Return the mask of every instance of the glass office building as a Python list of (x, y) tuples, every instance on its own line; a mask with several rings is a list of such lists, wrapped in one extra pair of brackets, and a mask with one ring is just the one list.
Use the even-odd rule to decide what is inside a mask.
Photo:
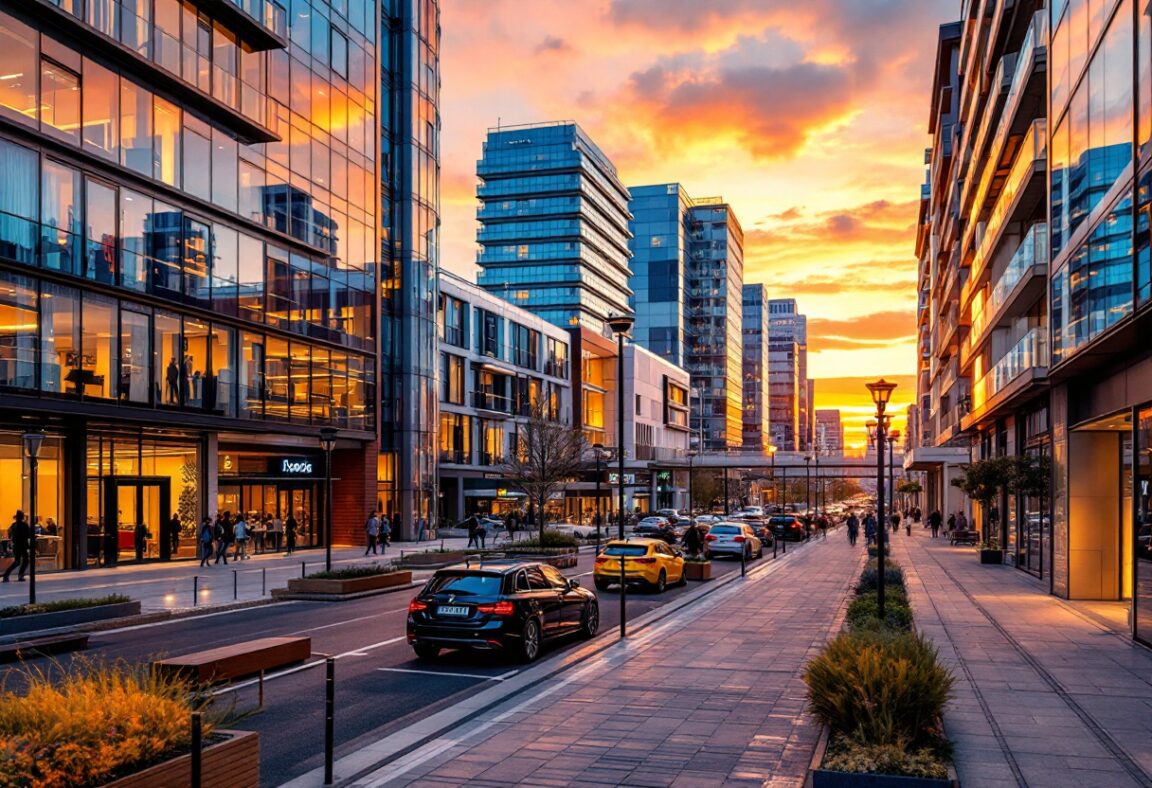
[(769, 377), (772, 442), (782, 451), (809, 451), (809, 390), (807, 374), (807, 329), (806, 316), (798, 313), (795, 299), (773, 299), (768, 302), (770, 371)]
[(688, 297), (688, 273), (689, 245), (692, 229), (689, 215), (693, 202), (679, 183), (629, 187), (631, 198), (629, 209), (633, 217), (630, 226), (633, 237), (629, 242), (632, 253), (631, 267), (633, 272), (630, 284), (634, 292), (630, 302), (637, 316), (633, 333), (634, 341), (677, 366), (684, 366), (688, 347), (686, 324)]
[(489, 129), (477, 170), (479, 206), (479, 283), (483, 288), (564, 328), (583, 327), (600, 334), (608, 332), (603, 319), (611, 315), (630, 312), (629, 303), (629, 192), (620, 181), (613, 164), (580, 127), (570, 121)]
[(381, 317), (380, 361), (381, 381), (381, 451), (376, 475), (378, 508), (390, 514), (396, 538), (414, 539), (422, 524), (438, 523), (437, 458), (438, 420), (437, 371), (437, 278), (439, 269), (440, 141), (439, 90), (439, 5), (437, 0), (383, 0), (381, 7), (380, 177), (381, 181)]
[[(0, 382), (0, 509), (6, 515), (31, 508), (19, 434), (33, 428), (46, 432), (35, 513), (52, 536), (40, 546), (45, 567), (78, 568), (131, 555), (136, 524), (151, 532), (144, 554), (163, 558), (192, 555), (196, 522), (222, 510), (297, 517), (304, 545), (323, 542), (323, 459), (317, 437), (321, 426), (340, 429), (335, 462), (338, 500), (371, 500), (364, 450), (375, 445), (377, 325), (376, 6), (370, 2), (236, 0), (232, 2), (61, 0), (5, 5), (0, 16)], [(356, 538), (363, 514), (351, 511), (333, 524), (336, 542)], [(183, 526), (175, 536), (163, 525), (175, 511)]]
[(743, 288), (743, 395), (744, 405), (743, 428), (743, 449), (763, 453), (773, 444), (770, 428), (770, 392), (769, 383), (770, 363), (769, 359), (770, 341), (767, 288), (761, 284), (745, 284)]

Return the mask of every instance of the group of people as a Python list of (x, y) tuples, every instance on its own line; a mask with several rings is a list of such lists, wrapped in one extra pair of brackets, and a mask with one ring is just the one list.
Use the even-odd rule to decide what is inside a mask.
[(227, 564), (230, 550), (234, 561), (250, 559), (249, 544), (254, 543), (256, 552), (261, 553), (267, 550), (280, 551), (282, 544), (286, 555), (294, 553), (301, 523), (291, 511), (283, 520), (277, 515), (246, 515), (238, 512), (234, 517), (229, 510), (212, 517), (206, 517), (201, 523), (198, 536), (201, 558), (200, 566), (205, 566), (214, 557), (213, 564)]
[[(880, 526), (876, 511), (869, 508), (862, 517), (855, 511), (851, 511), (846, 519), (847, 533), (851, 546), (857, 544), (861, 528), (863, 528), (865, 539), (868, 546), (876, 544)], [(903, 511), (893, 511), (886, 519), (885, 528), (895, 534), (899, 533), (900, 525), (904, 524), (906, 534), (910, 536), (912, 524), (921, 522), (922, 514), (920, 509), (914, 508)]]
[(364, 554), (366, 557), (369, 553), (376, 555), (378, 546), (381, 554), (386, 554), (386, 547), (390, 544), (392, 531), (390, 518), (386, 515), (373, 510), (366, 522), (365, 526), (367, 538), (367, 547)]

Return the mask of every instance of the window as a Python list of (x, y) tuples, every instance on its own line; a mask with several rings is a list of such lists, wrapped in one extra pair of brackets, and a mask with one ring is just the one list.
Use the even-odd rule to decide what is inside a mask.
[(152, 121), (153, 105), (153, 97), (150, 92), (125, 79), (121, 81), (121, 164), (150, 178), (153, 174), (153, 125)]
[(87, 237), (83, 275), (89, 279), (106, 284), (114, 284), (116, 280), (117, 196), (114, 188), (98, 181), (86, 178), (86, 206), (85, 217), (87, 228), (86, 233)]
[(79, 293), (71, 288), (45, 283), (42, 287), (40, 357), (41, 371), (40, 388), (45, 392), (79, 394), (80, 343), (79, 338)]
[(222, 131), (212, 128), (212, 201), (219, 206), (234, 212), (238, 209), (237, 185), (238, 186), (237, 142)]
[(441, 305), (439, 317), (441, 340), (456, 347), (466, 347), (465, 340), (466, 333), (465, 318), (467, 307), (461, 300), (444, 294), (441, 298)]
[(238, 316), (257, 323), (264, 323), (264, 288), (265, 270), (264, 247), (261, 241), (241, 233), (239, 241), (237, 295)]
[(117, 160), (119, 156), (119, 118), (120, 92), (119, 75), (85, 58), (83, 64), (83, 145), (88, 151), (112, 160)]
[(311, 368), (310, 383), (311, 387), (310, 408), (310, 413), (313, 423), (329, 423), (331, 419), (332, 393), (330, 355), (328, 350), (312, 347), (311, 352)]
[(183, 4), (182, 27), (183, 54), (182, 61), (183, 78), (203, 92), (210, 92), (211, 76), (210, 63), (212, 40), (212, 26), (208, 17), (200, 13), (193, 4), (186, 0)]
[(275, 337), (267, 337), (265, 367), (265, 414), (267, 418), (288, 421), (291, 398), (288, 341)]
[(458, 356), (445, 353), (442, 357), (442, 401), (451, 404), (463, 405), (465, 396), (464, 387), (465, 370), (464, 359)]
[(37, 44), (38, 35), (36, 31), (5, 14), (0, 14), (0, 74), (5, 77), (0, 83), (0, 111), (7, 117), (29, 124), (36, 123), (38, 102), (37, 89), (38, 63)]
[(0, 272), (0, 386), (24, 389), (34, 389), (36, 384), (36, 353), (38, 310), (38, 301), (35, 281), (28, 277)]
[(150, 292), (171, 299), (179, 299), (182, 285), (181, 262), (183, 250), (182, 237), (183, 211), (156, 201), (146, 219), (145, 244), (147, 275), (146, 285)]
[(209, 372), (208, 356), (210, 340), (208, 323), (186, 317), (183, 322), (183, 357), (181, 361), (181, 383), (183, 399), (186, 407), (201, 409), (205, 407), (206, 376)]
[[(155, 144), (153, 177), (171, 186), (179, 186), (181, 182), (182, 155), (181, 148), (182, 113), (179, 107), (159, 97), (155, 97), (154, 102)], [(196, 166), (204, 166), (200, 162)]]
[(235, 35), (217, 23), (214, 27), (212, 37), (212, 68), (213, 72), (212, 85), (212, 92), (215, 97), (229, 106), (238, 107), (237, 77), (239, 72), (239, 51)]
[(116, 303), (114, 299), (89, 293), (84, 296), (81, 322), (82, 330), (79, 380), (83, 385), (83, 395), (90, 397), (113, 398), (114, 384), (119, 373), (116, 326), (117, 314)]
[(265, 383), (264, 368), (264, 341), (261, 335), (243, 331), (241, 351), (238, 362), (238, 405), (242, 416), (260, 419), (263, 415), (263, 404)]
[(235, 416), (236, 362), (235, 358), (236, 344), (236, 331), (213, 323), (211, 337), (211, 372), (205, 383), (205, 396), (204, 407), (227, 416)]
[(348, 77), (348, 40), (339, 32), (334, 28), (331, 31), (331, 48), (330, 57), (332, 70), (337, 74), (347, 79)]
[(209, 164), (212, 152), (211, 137), (211, 129), (207, 124), (185, 112), (183, 118), (184, 129), (183, 134), (183, 186), (185, 191), (192, 195), (208, 201), (212, 195), (211, 188), (212, 178)]
[(568, 364), (568, 346), (566, 342), (552, 338), (547, 339), (547, 359), (545, 369), (545, 374), (561, 378), (567, 378), (569, 373)]
[(311, 387), (310, 382), (311, 373), (310, 368), (310, 347), (303, 343), (294, 341), (290, 344), (289, 367), (289, 395), (291, 407), (290, 414), (292, 421), (308, 423), (310, 418)]
[(149, 373), (151, 366), (151, 331), (149, 315), (144, 313), (122, 307), (120, 313), (120, 365), (117, 398), (121, 401), (140, 403), (150, 403)]
[[(239, 274), (238, 247), (238, 231), (216, 223), (213, 227), (213, 241), (211, 275), (211, 301), (213, 310), (220, 314), (235, 316), (237, 312), (237, 285)], [(207, 303), (207, 289), (203, 299), (197, 299), (201, 303)]]
[(80, 111), (80, 80), (79, 75), (48, 59), (42, 59), (40, 79), (40, 104), (42, 129), (76, 144), (80, 141), (81, 120)]
[(481, 452), (480, 465), (496, 465), (504, 462), (505, 437), (504, 426), (499, 422), (477, 419), (481, 445)]
[(183, 404), (188, 394), (188, 380), (183, 373), (185, 362), (181, 332), (181, 321), (179, 316), (164, 312), (156, 312), (154, 322), (153, 361), (153, 379), (157, 390), (156, 403), (177, 407)]
[(80, 255), (83, 247), (81, 238), (80, 175), (77, 170), (46, 159), (42, 166), (41, 209), (42, 265), (46, 268), (72, 274), (78, 272)]
[(479, 322), (478, 353), (496, 358), (500, 358), (499, 347), (499, 325), (500, 319), (498, 315), (484, 310), (478, 310), (480, 318)]
[(440, 461), (459, 464), (470, 463), (472, 459), (471, 450), (471, 418), (465, 415), (449, 413), (441, 413), (440, 426)]

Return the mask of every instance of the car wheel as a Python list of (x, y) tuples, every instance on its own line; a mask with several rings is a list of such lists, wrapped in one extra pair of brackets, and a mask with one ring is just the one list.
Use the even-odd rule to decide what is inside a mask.
[(656, 583), (653, 588), (655, 593), (662, 593), (665, 591), (667, 583), (667, 579), (665, 570), (661, 569)]
[(523, 662), (529, 663), (535, 660), (539, 654), (541, 643), (541, 632), (539, 623), (535, 618), (530, 618), (525, 623), (522, 633), (519, 656)]
[(420, 642), (416, 642), (413, 647), (417, 657), (422, 660), (434, 660), (440, 655), (441, 648), (432, 644)]
[(594, 601), (590, 601), (586, 607), (584, 613), (581, 628), (581, 636), (587, 639), (594, 637), (598, 632), (600, 621), (599, 617), (598, 604)]
[(595, 588), (600, 591), (607, 591), (611, 583), (607, 580), (599, 578), (595, 578), (594, 581)]

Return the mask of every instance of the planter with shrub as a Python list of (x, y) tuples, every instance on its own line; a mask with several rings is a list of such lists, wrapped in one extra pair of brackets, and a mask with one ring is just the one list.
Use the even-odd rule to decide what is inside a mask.
[(33, 604), (26, 604), (0, 608), (0, 635), (15, 634), (84, 624), (140, 614), (140, 602), (123, 595), (114, 594), (102, 597), (65, 599)]
[(874, 562), (869, 562), (856, 585), (857, 596), (849, 605), (845, 619), (846, 629), (826, 645), (821, 654), (807, 664), (804, 674), (811, 712), (826, 726), (826, 734), (814, 758), (811, 774), (813, 788), (842, 788), (872, 786), (923, 788), (950, 785), (950, 744), (943, 734), (941, 719), (955, 679), (940, 662), (935, 648), (927, 638), (915, 631), (901, 567), (890, 563), (885, 567), (885, 616), (880, 620), (876, 590), (878, 572)]
[(289, 580), (286, 594), (282, 593), (277, 596), (291, 597), (297, 595), (308, 595), (318, 597), (354, 597), (366, 594), (383, 592), (394, 589), (398, 590), (412, 586), (412, 570), (394, 570), (391, 566), (371, 565), (369, 566), (354, 566), (314, 573), (303, 578)]

